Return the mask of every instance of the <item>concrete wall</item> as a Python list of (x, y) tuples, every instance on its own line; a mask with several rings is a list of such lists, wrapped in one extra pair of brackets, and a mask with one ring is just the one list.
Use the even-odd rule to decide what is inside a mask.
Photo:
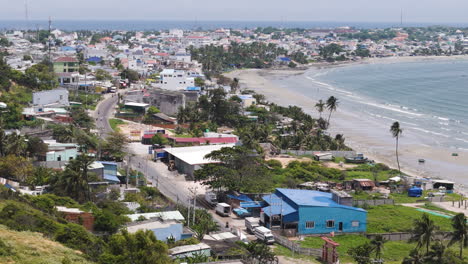
[(332, 157), (347, 157), (349, 158), (357, 156), (355, 151), (317, 151), (311, 150), (311, 151), (291, 150), (281, 150), (281, 154), (286, 154), (290, 153), (296, 155), (314, 155), (314, 152), (325, 152), (330, 153), (334, 156)]
[(68, 161), (71, 159), (76, 159), (76, 158), (78, 154), (78, 150), (75, 148), (71, 148), (73, 149), (67, 149), (60, 151), (55, 151), (47, 152), (46, 161)]
[(392, 199), (374, 199), (372, 200), (353, 200), (353, 206), (358, 206), (360, 207), (365, 205), (366, 204), (370, 206), (385, 205), (387, 204), (394, 205), (394, 200)]
[[(348, 233), (365, 232), (367, 227), (367, 212), (343, 208), (323, 207), (309, 207), (301, 206), (299, 209), (299, 215), (298, 234), (315, 234), (335, 232), (336, 233)], [(306, 228), (306, 221), (315, 221), (315, 228)], [(335, 224), (333, 228), (328, 228), (325, 223), (329, 220), (334, 220)], [(359, 226), (355, 227), (351, 226), (353, 221), (359, 221)], [(339, 222), (343, 223), (343, 230), (339, 232)]]

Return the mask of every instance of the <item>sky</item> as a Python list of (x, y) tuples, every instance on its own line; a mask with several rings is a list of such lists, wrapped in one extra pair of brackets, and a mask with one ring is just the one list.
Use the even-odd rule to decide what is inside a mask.
[(25, 0), (0, 0), (0, 20), (25, 20), (25, 1), (28, 1), (28, 16), (30, 20), (45, 20), (50, 16), (56, 20), (193, 20), (204, 21), (208, 20), (257, 21), (315, 21), (358, 22), (399, 22), (402, 8), (404, 21), (409, 22), (452, 23), (468, 23), (468, 0), (322, 0), (165, 0)]

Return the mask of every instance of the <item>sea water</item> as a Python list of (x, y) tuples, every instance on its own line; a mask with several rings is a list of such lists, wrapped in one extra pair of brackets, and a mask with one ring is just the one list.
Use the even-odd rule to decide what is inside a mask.
[(416, 135), (421, 142), (430, 146), (464, 150), (468, 150), (468, 58), (460, 60), (443, 60), (374, 64), (362, 64), (330, 68), (314, 69), (305, 73), (285, 80), (286, 82), (293, 81), (295, 85), (290, 85), (290, 89), (293, 89), (307, 96), (325, 99), (332, 95), (339, 99), (339, 107), (343, 111), (355, 114), (361, 117), (367, 117), (389, 128), (392, 122), (398, 121), (406, 134)]

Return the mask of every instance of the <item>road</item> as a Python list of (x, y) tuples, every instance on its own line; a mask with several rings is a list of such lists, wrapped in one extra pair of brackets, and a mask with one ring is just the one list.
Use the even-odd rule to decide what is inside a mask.
[(112, 129), (109, 123), (109, 120), (112, 116), (115, 106), (117, 103), (119, 94), (106, 94), (105, 99), (98, 104), (95, 111), (92, 112), (92, 116), (96, 121), (96, 127), (101, 135), (104, 139), (112, 130)]
[[(149, 160), (148, 150), (148, 146), (137, 143), (131, 143), (128, 148), (128, 152), (132, 156), (130, 164), (132, 169), (140, 171), (146, 176), (147, 180), (151, 182), (153, 186), (158, 188), (162, 194), (176, 202), (186, 205), (189, 203), (189, 198), (193, 197), (192, 192), (205, 193), (204, 188), (198, 183), (191, 181), (186, 181), (183, 176), (179, 175), (175, 172), (170, 172), (167, 170), (167, 166), (160, 162), (158, 163)], [(118, 94), (106, 94), (104, 99), (98, 104), (95, 111), (91, 113), (91, 116), (96, 119), (96, 127), (99, 131), (101, 137), (105, 138), (109, 133), (113, 131), (109, 123), (109, 119), (113, 118), (113, 112), (118, 100)]]

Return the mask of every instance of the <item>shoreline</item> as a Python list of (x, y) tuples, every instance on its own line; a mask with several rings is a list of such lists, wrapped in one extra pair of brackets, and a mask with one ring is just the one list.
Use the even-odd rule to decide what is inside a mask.
[[(468, 155), (467, 151), (455, 150), (413, 143), (404, 135), (401, 141), (400, 150), (400, 162), (403, 172), (412, 177), (425, 177), (446, 179), (456, 182), (458, 191), (468, 185)], [(265, 95), (267, 100), (283, 106), (296, 105), (303, 108), (305, 112), (315, 117), (317, 116), (314, 106), (319, 98), (312, 98), (287, 89), (287, 87), (281, 87), (267, 78), (272, 76), (278, 78), (304, 74), (308, 70), (280, 69), (248, 69), (234, 71), (226, 74), (226, 76), (239, 78), (240, 85)], [(328, 132), (333, 135), (337, 133), (343, 133), (346, 138), (346, 144), (357, 151), (378, 162), (384, 163), (393, 168), (397, 168), (394, 142), (389, 134), (389, 142), (383, 142), (361, 128), (356, 128), (353, 122), (354, 117), (339, 109), (334, 115), (334, 119)], [(310, 64), (309, 68), (338, 67), (374, 63), (390, 63), (413, 62), (441, 60), (468, 60), (468, 56), (453, 56), (449, 57), (433, 56), (426, 57), (402, 57), (378, 58), (343, 64)], [(444, 173), (442, 167), (453, 168), (453, 173)], [(417, 160), (423, 156), (426, 160), (426, 164), (418, 164)], [(457, 157), (450, 156), (452, 152), (462, 153)], [(373, 126), (372, 120), (367, 120), (367, 125)], [(389, 131), (387, 127), (382, 127), (385, 132)]]

